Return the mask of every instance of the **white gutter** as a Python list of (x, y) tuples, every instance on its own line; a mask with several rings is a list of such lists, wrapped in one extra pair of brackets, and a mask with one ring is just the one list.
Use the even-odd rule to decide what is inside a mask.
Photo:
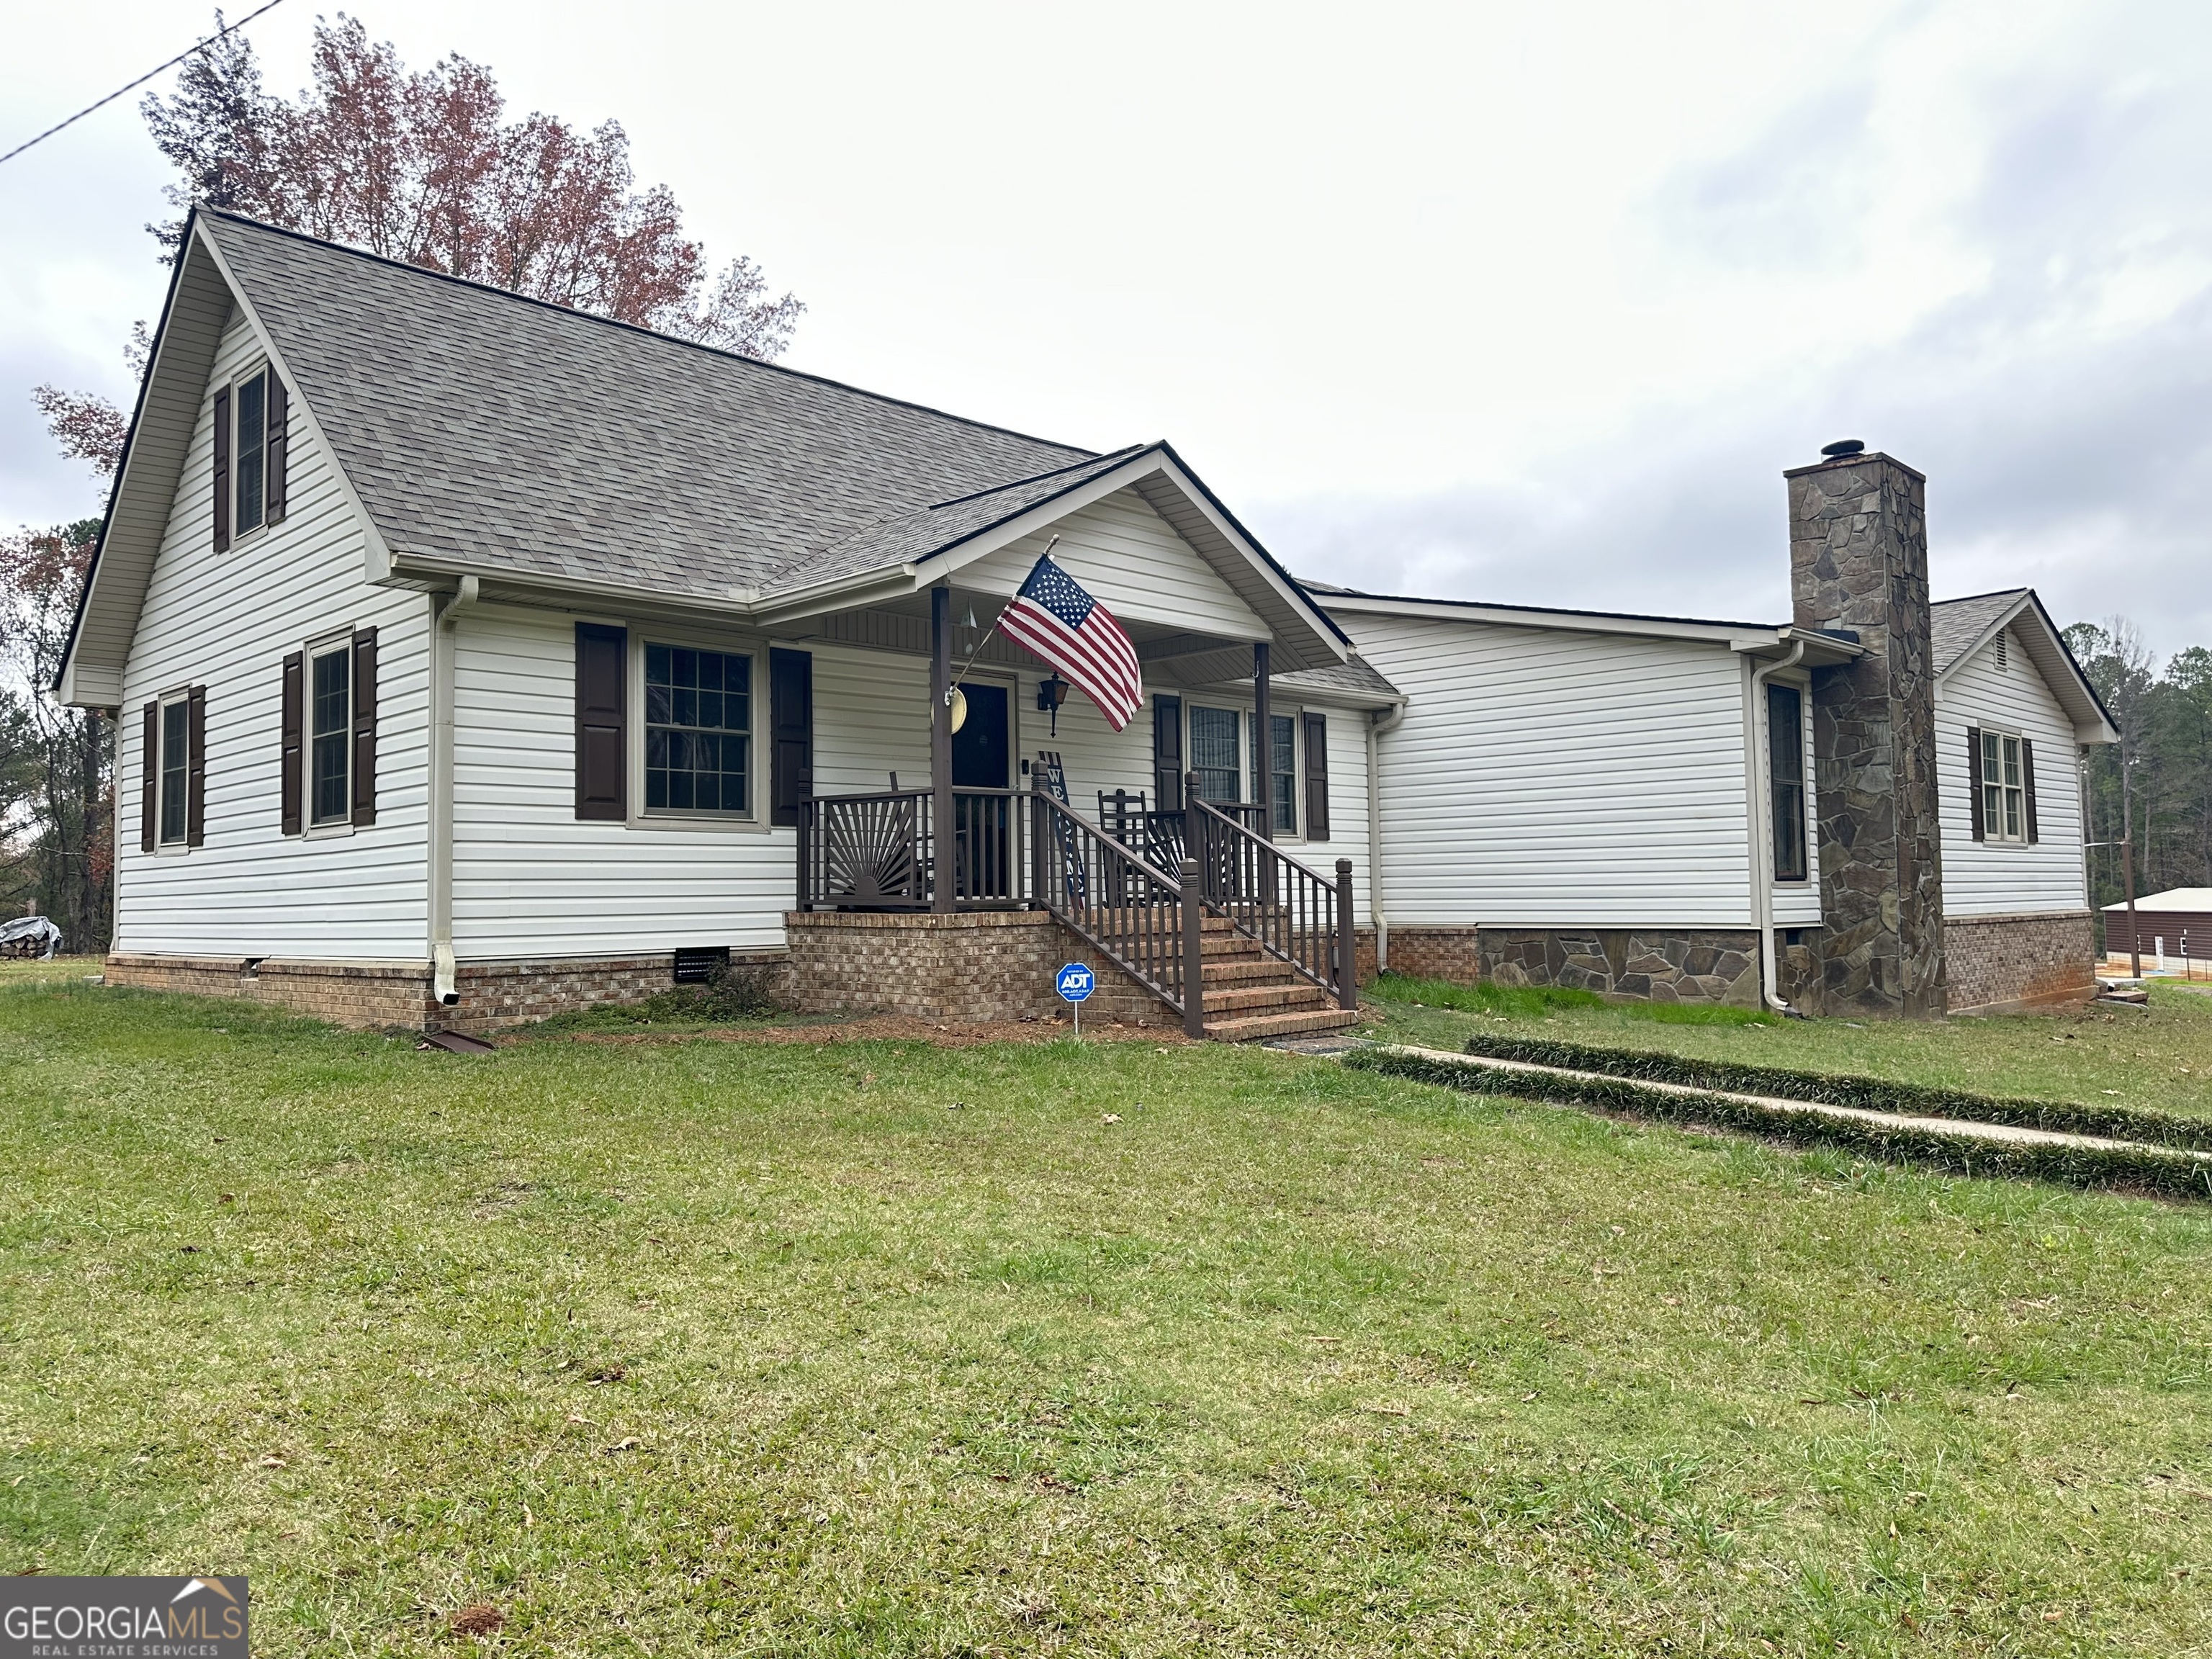
[(429, 933), (433, 966), (433, 993), (441, 1006), (458, 1003), (457, 969), (453, 940), (455, 653), (454, 623), (460, 612), (475, 607), (479, 600), (479, 577), (462, 574), (456, 592), (433, 597), (430, 678), (431, 738), (429, 757), (428, 864)]
[(1777, 994), (1777, 964), (1773, 918), (1771, 771), (1765, 688), (1771, 677), (1796, 666), (1804, 656), (1807, 641), (1802, 637), (1795, 641), (1788, 655), (1755, 670), (1751, 678), (1752, 695), (1747, 714), (1747, 738), (1752, 751), (1753, 799), (1752, 802), (1753, 906), (1760, 938), (1762, 999), (1767, 1008), (1790, 1016), (1799, 1012)]
[(1407, 706), (1402, 702), (1388, 711), (1371, 711), (1365, 726), (1367, 787), (1369, 885), (1370, 915), (1376, 932), (1376, 967), (1378, 975), (1388, 969), (1388, 922), (1384, 907), (1382, 849), (1382, 822), (1379, 793), (1379, 738), (1401, 723)]

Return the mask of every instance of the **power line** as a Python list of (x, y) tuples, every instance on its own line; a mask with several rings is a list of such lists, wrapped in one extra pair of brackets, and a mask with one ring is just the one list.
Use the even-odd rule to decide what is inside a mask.
[(0, 155), (1, 165), (33, 147), (240, 28), (282, 3), (282, 0), (268, 0), (260, 8), (94, 103)]

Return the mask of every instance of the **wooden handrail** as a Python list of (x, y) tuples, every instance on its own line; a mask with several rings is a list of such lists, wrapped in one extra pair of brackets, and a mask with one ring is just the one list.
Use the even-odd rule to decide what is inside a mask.
[(1188, 887), (1049, 794), (1031, 791), (1030, 897), (1182, 1015), (1186, 1031), (1194, 1037), (1203, 1036), (1203, 971), (1197, 950), (1199, 908), (1187, 900)]
[(1334, 881), (1315, 872), (1192, 791), (1189, 794), (1186, 846), (1198, 870), (1199, 897), (1205, 908), (1228, 919), (1233, 927), (1334, 997), (1344, 1010), (1357, 1008), (1357, 977), (1350, 860), (1338, 860)]

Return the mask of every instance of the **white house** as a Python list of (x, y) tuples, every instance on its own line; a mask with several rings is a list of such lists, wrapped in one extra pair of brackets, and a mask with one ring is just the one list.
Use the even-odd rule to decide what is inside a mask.
[[(1331, 1029), (1351, 1019), (1359, 960), (1597, 985), (1615, 993), (1941, 1012), (1944, 887), (1911, 837), (1943, 783), (1942, 856), (1966, 881), (1950, 902), (1977, 925), (2081, 915), (2078, 815), (2047, 779), (2103, 720), (2032, 594), (1936, 606), (1933, 680), (1911, 664), (1913, 629), (1859, 625), (1808, 588), (1788, 625), (1678, 623), (1384, 599), (1301, 586), (1165, 443), (1094, 454), (201, 210), (189, 225), (60, 690), (118, 720), (117, 919), (110, 981), (253, 996), (365, 1023), (483, 1028), (752, 962), (801, 1007), (886, 1007), (950, 1019), (1051, 1011), (1050, 967), (1074, 954), (1093, 963), (1109, 1012), (1233, 1037)], [(1135, 641), (1148, 702), (1122, 731), (991, 624), (1046, 548)], [(1990, 750), (1986, 843), (1961, 844), (1968, 730)], [(1895, 483), (1876, 457), (1824, 465), (1792, 497)], [(1924, 543), (1905, 530), (1871, 536), (1909, 588), (1916, 544), (1925, 641)], [(1870, 567), (1849, 526), (1898, 519), (1876, 509), (1840, 519), (1847, 589)], [(1895, 741), (1862, 742), (1875, 690)]]

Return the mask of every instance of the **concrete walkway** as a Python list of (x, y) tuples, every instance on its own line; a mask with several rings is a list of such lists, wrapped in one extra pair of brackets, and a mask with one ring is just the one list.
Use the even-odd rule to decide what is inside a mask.
[(1832, 1118), (1999, 1144), (2051, 1146), (2152, 1153), (2212, 1165), (2212, 1152), (1971, 1120), (1910, 1115), (1812, 1102), (1747, 1094), (1563, 1068), (1402, 1044), (1380, 1044), (1381, 1048), (1474, 1070), (1554, 1076), (1582, 1081), (1595, 1081), (1696, 1099), (1724, 1099), (1779, 1115), (1812, 1113)]

